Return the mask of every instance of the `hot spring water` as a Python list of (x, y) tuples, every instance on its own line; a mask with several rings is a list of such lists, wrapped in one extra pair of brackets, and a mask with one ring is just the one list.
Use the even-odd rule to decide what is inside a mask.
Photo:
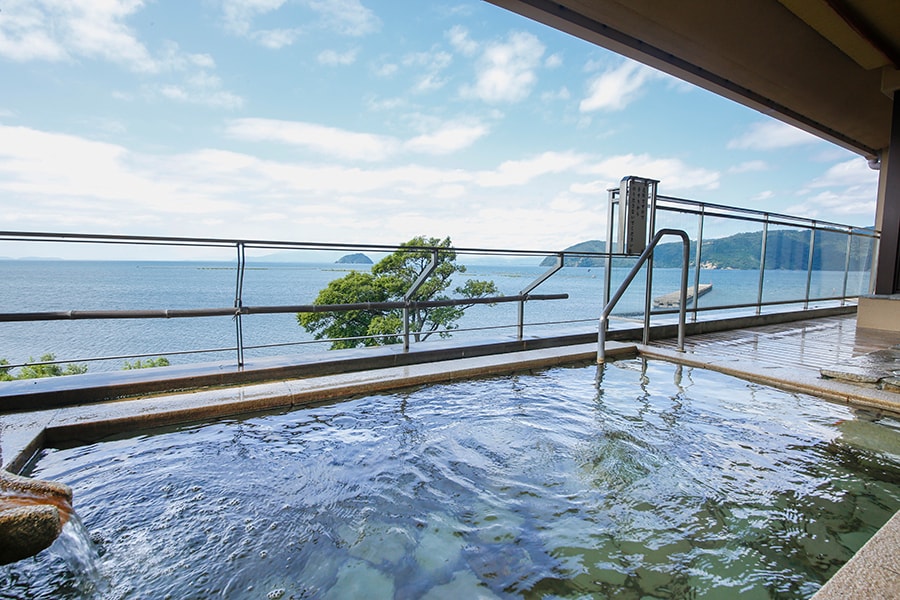
[[(45, 450), (29, 474), (66, 483), (75, 489), (75, 505), (89, 533), (69, 536), (33, 559), (0, 568), (0, 598), (475, 598), (735, 598), (809, 598), (900, 506), (900, 424), (897, 420), (759, 386), (716, 373), (661, 363), (632, 360), (438, 385), (276, 413), (260, 414), (109, 439), (85, 446)], [(75, 553), (93, 557), (76, 565), (59, 557)], [(74, 540), (94, 547), (73, 549)]]

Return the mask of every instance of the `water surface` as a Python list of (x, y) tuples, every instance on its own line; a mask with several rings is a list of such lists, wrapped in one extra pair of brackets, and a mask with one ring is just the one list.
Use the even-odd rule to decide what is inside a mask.
[(63, 481), (75, 489), (75, 506), (96, 548), (99, 582), (73, 571), (56, 545), (36, 558), (0, 569), (0, 598), (272, 598), (515, 598), (809, 598), (900, 506), (900, 422), (764, 387), (715, 373), (634, 359), (598, 368), (591, 365), (425, 387), (281, 413), (262, 414), (108, 440), (82, 447), (46, 450), (33, 467), (33, 476)]

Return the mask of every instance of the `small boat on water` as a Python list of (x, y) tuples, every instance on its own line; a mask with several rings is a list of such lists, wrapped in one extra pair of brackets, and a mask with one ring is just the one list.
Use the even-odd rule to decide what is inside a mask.
[[(680, 291), (675, 291), (656, 298), (652, 302), (654, 308), (672, 308), (679, 307), (680, 295)], [(688, 288), (686, 298), (687, 302), (691, 302), (695, 296), (698, 298), (711, 291), (713, 286), (709, 283), (700, 284), (696, 287), (693, 286)]]

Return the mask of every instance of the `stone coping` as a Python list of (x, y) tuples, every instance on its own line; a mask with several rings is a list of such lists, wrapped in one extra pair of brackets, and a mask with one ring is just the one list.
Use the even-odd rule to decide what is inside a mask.
[[(597, 331), (593, 328), (545, 337), (527, 337), (521, 340), (510, 337), (471, 341), (439, 340), (415, 344), (406, 352), (398, 345), (321, 352), (302, 356), (284, 356), (252, 359), (240, 367), (233, 363), (204, 363), (122, 371), (89, 373), (77, 375), (5, 382), (0, 383), (0, 414), (12, 411), (31, 411), (36, 407), (49, 408), (144, 396), (153, 394), (260, 383), (428, 363), (444, 362), (456, 359), (585, 344), (597, 341)], [(686, 334), (690, 335), (854, 313), (857, 306), (849, 305), (753, 315), (726, 314), (709, 320), (686, 323)], [(642, 327), (629, 322), (617, 324), (607, 335), (607, 341), (637, 340), (642, 337)], [(674, 316), (668, 315), (657, 319), (651, 330), (651, 339), (674, 338), (677, 332)]]
[(898, 512), (814, 595), (812, 600), (895, 600), (900, 597), (900, 571), (897, 567), (900, 561), (900, 512)]
[[(0, 457), (4, 469), (18, 474), (44, 446), (56, 443), (90, 443), (109, 435), (161, 426), (200, 421), (246, 413), (299, 406), (354, 396), (434, 383), (596, 360), (597, 344), (592, 343), (377, 369), (220, 388), (210, 388), (183, 393), (166, 394), (112, 401), (0, 414)], [(633, 344), (608, 342), (606, 354), (612, 358), (637, 354)]]
[(637, 345), (638, 352), (643, 357), (660, 359), (681, 364), (708, 369), (791, 392), (804, 393), (830, 401), (889, 412), (900, 415), (900, 394), (887, 389), (858, 385), (847, 381), (821, 378), (816, 372), (798, 369), (792, 366), (779, 367), (755, 363), (736, 357), (714, 357), (707, 354), (683, 353), (668, 349), (650, 345)]
[[(0, 467), (14, 473), (20, 472), (43, 447), (56, 443), (89, 443), (108, 435), (155, 427), (336, 400), (341, 398), (433, 383), (535, 369), (596, 359), (596, 343), (585, 343), (367, 370), (184, 392), (0, 414)], [(893, 392), (820, 377), (792, 369), (758, 365), (735, 359), (704, 358), (663, 348), (618, 342), (607, 342), (608, 359), (638, 355), (712, 370), (794, 392), (805, 393), (833, 401), (900, 414), (900, 395)], [(900, 516), (899, 512), (815, 596), (816, 600), (830, 600), (834, 598), (900, 598), (900, 572), (892, 567), (900, 562)]]

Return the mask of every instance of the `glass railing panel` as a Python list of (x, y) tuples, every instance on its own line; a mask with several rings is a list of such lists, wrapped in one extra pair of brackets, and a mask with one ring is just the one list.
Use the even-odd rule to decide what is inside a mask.
[(699, 266), (699, 282), (701, 292), (706, 291), (698, 299), (698, 303), (701, 308), (720, 308), (755, 303), (758, 297), (760, 260), (761, 254), (763, 229), (761, 223), (740, 221), (724, 217), (706, 216), (704, 220), (704, 236), (700, 251)]
[(816, 230), (814, 234), (814, 247), (810, 277), (809, 295), (811, 300), (841, 297), (843, 293), (844, 276), (847, 258), (849, 234), (841, 231), (823, 230)]
[(763, 302), (801, 302), (805, 301), (809, 258), (809, 248), (812, 230), (788, 226), (773, 225), (768, 228), (766, 239), (765, 267), (762, 298)]
[(877, 242), (875, 238), (867, 233), (863, 235), (852, 235), (851, 240), (851, 246), (847, 280), (847, 295), (856, 296), (868, 294), (870, 289), (873, 256)]

